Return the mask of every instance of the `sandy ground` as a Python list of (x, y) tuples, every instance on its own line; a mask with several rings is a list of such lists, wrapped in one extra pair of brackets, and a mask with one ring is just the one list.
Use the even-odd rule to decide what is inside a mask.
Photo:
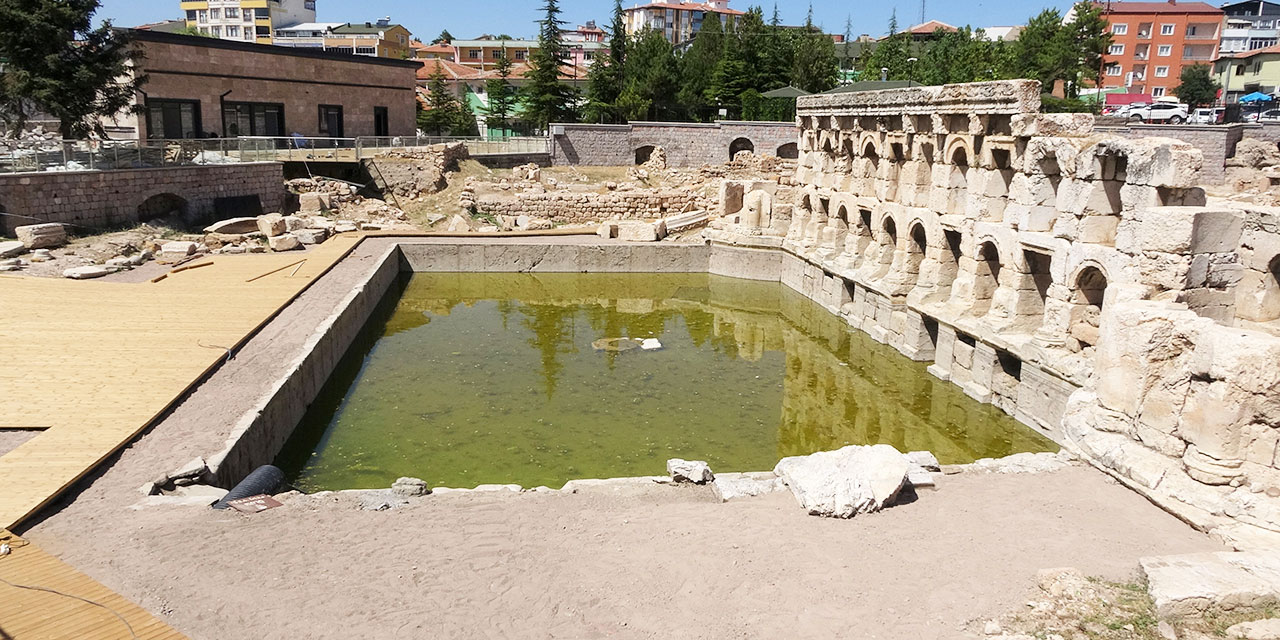
[(26, 430), (0, 429), (0, 456), (11, 451), (40, 433), (38, 430)]
[(1091, 575), (1120, 580), (1134, 576), (1139, 556), (1217, 549), (1216, 545), (1093, 470), (1082, 468), (1031, 476), (964, 475), (947, 477), (939, 491), (923, 493), (919, 501), (848, 522), (804, 515), (789, 493), (715, 504), (707, 488), (658, 487), (635, 494), (458, 494), (427, 497), (401, 509), (373, 513), (332, 497), (294, 497), (281, 509), (250, 516), (195, 507), (153, 507), (135, 512), (116, 502), (123, 495), (107, 488), (124, 469), (118, 465), (73, 503), (25, 533), (33, 540), (196, 638), (836, 638), (917, 638), (958, 638), (967, 622), (1020, 607), (1038, 569), (1072, 565)]

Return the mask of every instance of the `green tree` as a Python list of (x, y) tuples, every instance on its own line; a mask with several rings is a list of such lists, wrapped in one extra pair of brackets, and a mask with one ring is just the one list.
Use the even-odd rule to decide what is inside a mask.
[(129, 111), (137, 113), (143, 108), (134, 105), (136, 92), (146, 81), (146, 76), (133, 76), (130, 63), (141, 58), (141, 53), (132, 46), (124, 32), (114, 30), (108, 20), (96, 29), (92, 28), (92, 18), (100, 6), (99, 0), (0, 0), (0, 92), (0, 116), (14, 135), (19, 134), (33, 109), (43, 111), (59, 119), (59, 132), (64, 139), (81, 137), (101, 128), (100, 119)]
[(688, 51), (681, 59), (681, 82), (677, 99), (685, 114), (695, 120), (701, 120), (715, 115), (708, 110), (715, 104), (713, 86), (717, 66), (724, 52), (725, 35), (721, 21), (718, 17), (710, 16), (703, 21), (700, 29)]
[(545, 16), (539, 23), (538, 50), (532, 55), (523, 98), (527, 116), (536, 128), (544, 128), (553, 122), (570, 122), (576, 120), (575, 104), (577, 97), (575, 90), (560, 80), (561, 67), (568, 63), (569, 53), (561, 38), (562, 26), (566, 23), (558, 18), (561, 12), (558, 0), (545, 0), (543, 7)]
[(1174, 94), (1192, 109), (1215, 102), (1221, 86), (1211, 75), (1211, 68), (1207, 65), (1197, 64), (1183, 68), (1180, 77), (1180, 83), (1174, 90)]
[(797, 37), (795, 44), (791, 77), (791, 85), (812, 93), (824, 91), (835, 87), (839, 80), (839, 61), (836, 56), (834, 41), (813, 24), (812, 6), (810, 6), (803, 33)]
[(433, 42), (433, 44), (437, 44), (442, 43), (451, 44), (455, 37), (446, 29), (441, 32)]
[(753, 72), (748, 59), (744, 53), (744, 47), (739, 29), (741, 21), (735, 21), (733, 26), (726, 34), (723, 41), (722, 54), (717, 62), (707, 94), (709, 104), (732, 109), (738, 106), (740, 93), (753, 87)]
[(496, 129), (505, 133), (510, 129), (510, 120), (515, 106), (516, 96), (509, 82), (512, 66), (512, 62), (504, 46), (500, 49), (496, 62), (495, 71), (497, 78), (486, 81), (486, 92), (488, 96), (488, 105), (485, 110), (486, 126), (490, 131)]
[(1081, 53), (1076, 46), (1073, 30), (1063, 26), (1062, 16), (1057, 9), (1047, 9), (1030, 19), (1015, 45), (1016, 53), (1010, 76), (1039, 80), (1046, 92), (1050, 91), (1058, 80), (1075, 81), (1079, 75)]
[[(630, 44), (624, 72), (625, 84), (624, 93), (628, 93), (628, 113), (624, 114), (629, 119), (669, 120), (679, 116), (677, 97), (680, 80), (679, 67), (671, 46), (662, 33), (654, 29), (646, 28), (638, 34)], [(643, 112), (637, 112), (637, 108), (642, 105), (648, 106)]]
[(624, 88), (624, 69), (627, 53), (628, 42), (623, 8), (620, 0), (615, 0), (613, 24), (610, 29), (609, 57), (597, 57), (593, 62), (588, 75), (587, 103), (585, 107), (585, 119), (590, 122), (617, 122), (621, 120), (618, 104), (618, 100)]
[(191, 26), (187, 26), (172, 32), (176, 34), (182, 35), (211, 38), (212, 36), (202, 31), (197, 27)]
[(429, 107), (418, 112), (418, 127), (427, 134), (438, 136), (461, 136), (474, 135), (476, 124), (474, 116), (469, 107), (458, 98), (450, 87), (443, 71), (443, 66), (439, 64), (428, 78)]
[(887, 69), (887, 80), (907, 80), (911, 71), (909, 59), (912, 57), (913, 45), (910, 32), (900, 32), (895, 9), (891, 15), (889, 26), (889, 35), (880, 41), (868, 56), (863, 65), (862, 80), (879, 80), (883, 69)]
[[(1102, 6), (1087, 2), (1078, 2), (1073, 8), (1075, 19), (1069, 27), (1074, 44), (1079, 55), (1078, 80), (1089, 80), (1094, 87), (1102, 86), (1103, 66), (1103, 57), (1110, 47), (1113, 41), (1108, 22), (1104, 15)], [(1073, 93), (1079, 93), (1077, 88)]]

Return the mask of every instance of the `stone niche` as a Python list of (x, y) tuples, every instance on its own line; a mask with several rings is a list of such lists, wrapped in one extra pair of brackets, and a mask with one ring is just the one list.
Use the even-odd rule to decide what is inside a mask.
[(1186, 143), (1164, 138), (1128, 139), (1095, 134), (1089, 114), (1041, 114), (1038, 82), (1004, 81), (799, 98), (799, 163), (790, 185), (739, 183), (725, 186), (720, 218), (707, 231), (714, 247), (780, 250), (782, 281), (911, 359), (930, 362), (929, 371), (1011, 414), (1201, 528), (1239, 547), (1280, 542), (1280, 366), (1280, 226), (1272, 214), (1208, 207), (1199, 180), (1203, 154)]

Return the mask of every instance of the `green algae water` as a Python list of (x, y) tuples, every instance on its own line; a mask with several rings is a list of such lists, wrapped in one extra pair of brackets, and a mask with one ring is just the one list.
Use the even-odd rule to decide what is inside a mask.
[[(1053, 443), (991, 406), (978, 403), (887, 346), (878, 344), (815, 304), (783, 286), (700, 274), (417, 274), (404, 277), (343, 360), (277, 462), (303, 491), (386, 487), (402, 476), (423, 478), (430, 485), (468, 488), (489, 483), (559, 487), (570, 479), (662, 475), (669, 457), (706, 460), (718, 472), (769, 470), (781, 458), (857, 444), (888, 443), (903, 451), (930, 450), (946, 465), (1029, 451), (1057, 451)], [(646, 351), (616, 338), (656, 339), (663, 348)]]

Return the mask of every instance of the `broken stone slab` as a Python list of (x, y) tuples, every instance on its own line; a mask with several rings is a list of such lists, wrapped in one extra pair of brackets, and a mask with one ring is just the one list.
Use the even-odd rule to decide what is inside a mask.
[(630, 222), (619, 225), (617, 237), (621, 240), (632, 242), (654, 242), (660, 240), (666, 236), (666, 228), (663, 221), (653, 223), (637, 222)]
[(705, 484), (712, 481), (716, 478), (707, 463), (703, 461), (691, 461), (675, 458), (667, 461), (667, 471), (673, 481), (679, 483), (686, 483)]
[(1022, 453), (996, 459), (985, 458), (968, 465), (962, 465), (963, 470), (967, 472), (981, 472), (1007, 474), (1040, 473), (1047, 473), (1057, 471), (1071, 465), (1072, 456), (1064, 450), (1059, 453)]
[(64, 225), (57, 223), (40, 224), (15, 227), (15, 233), (17, 240), (22, 242), (27, 249), (55, 248), (67, 243), (67, 235)]
[(597, 233), (598, 236), (604, 239), (610, 239), (618, 237), (619, 229), (619, 225), (615, 223), (604, 223), (598, 228)]
[(1246, 622), (1233, 625), (1226, 630), (1226, 637), (1233, 640), (1239, 639), (1248, 640), (1280, 640), (1280, 619), (1266, 619), (1256, 621)]
[(173, 490), (163, 491), (162, 495), (194, 499), (199, 498), (208, 500), (208, 504), (212, 504), (222, 499), (229, 491), (221, 488), (207, 485), (196, 484), (175, 487)]
[(218, 221), (204, 229), (204, 233), (230, 235), (242, 235), (259, 231), (257, 217), (239, 217)]
[(417, 478), (401, 477), (393, 483), (391, 490), (394, 495), (401, 497), (417, 497), (427, 495), (432, 492), (425, 481)]
[(905, 456), (892, 446), (880, 444), (868, 446), (852, 445), (839, 450), (785, 458), (778, 463), (773, 471), (787, 484), (799, 502), (810, 514), (828, 517), (851, 518), (859, 514), (876, 512), (893, 503), (907, 483), (911, 465)]
[(12, 241), (0, 242), (0, 258), (11, 258), (22, 254), (27, 251), (26, 245), (21, 241)]
[(1280, 603), (1280, 554), (1267, 551), (1250, 552), (1218, 552), (1141, 558), (1139, 562), (1158, 614), (1162, 618), (1179, 618), (1199, 615), (1210, 609), (1258, 608)]
[(285, 234), (271, 237), (268, 240), (268, 244), (271, 250), (277, 252), (281, 252), (294, 250), (302, 248), (302, 244), (296, 236), (292, 234)]
[(653, 351), (660, 350), (664, 348), (661, 342), (655, 338), (649, 338), (641, 340), (640, 345), (641, 350), (648, 351)]
[(347, 233), (359, 231), (359, 227), (353, 222), (339, 222), (335, 224), (333, 229), (334, 233)]
[(667, 217), (663, 221), (665, 228), (668, 233), (692, 228), (706, 224), (709, 219), (709, 212), (702, 210), (696, 210)]
[(113, 272), (110, 268), (100, 265), (89, 265), (78, 267), (70, 268), (63, 271), (63, 276), (70, 279), (81, 280), (92, 279), (102, 277), (108, 275)]
[(909, 462), (914, 466), (924, 470), (936, 472), (941, 470), (940, 464), (936, 457), (930, 451), (915, 451), (905, 454)]
[(297, 238), (299, 242), (305, 245), (312, 245), (324, 243), (328, 236), (328, 231), (325, 229), (308, 228), (295, 231), (293, 235)]
[(198, 246), (195, 242), (185, 241), (172, 241), (161, 244), (160, 251), (161, 257), (171, 259), (186, 257), (197, 252)]
[(287, 225), (282, 215), (278, 213), (273, 213), (257, 217), (256, 221), (257, 225), (257, 230), (262, 233), (265, 237), (270, 238), (284, 234), (287, 230)]
[(771, 472), (750, 472), (748, 473), (733, 473), (717, 474), (711, 485), (715, 495), (722, 503), (730, 500), (757, 496), (785, 490), (786, 486), (778, 476)]
[(126, 269), (135, 266), (130, 257), (126, 256), (117, 256), (106, 261), (106, 266), (114, 268)]
[(200, 457), (196, 457), (175, 471), (169, 474), (169, 478), (173, 480), (185, 478), (199, 478), (205, 474), (208, 470), (207, 464), (204, 458)]
[(936, 489), (940, 473), (933, 472), (919, 468), (913, 468), (908, 474), (908, 482), (914, 489)]
[(654, 490), (656, 484), (667, 484), (671, 482), (670, 476), (646, 476), (639, 477), (600, 479), (579, 479), (566, 482), (559, 491), (565, 494), (594, 493), (608, 493), (614, 495), (643, 495)]

